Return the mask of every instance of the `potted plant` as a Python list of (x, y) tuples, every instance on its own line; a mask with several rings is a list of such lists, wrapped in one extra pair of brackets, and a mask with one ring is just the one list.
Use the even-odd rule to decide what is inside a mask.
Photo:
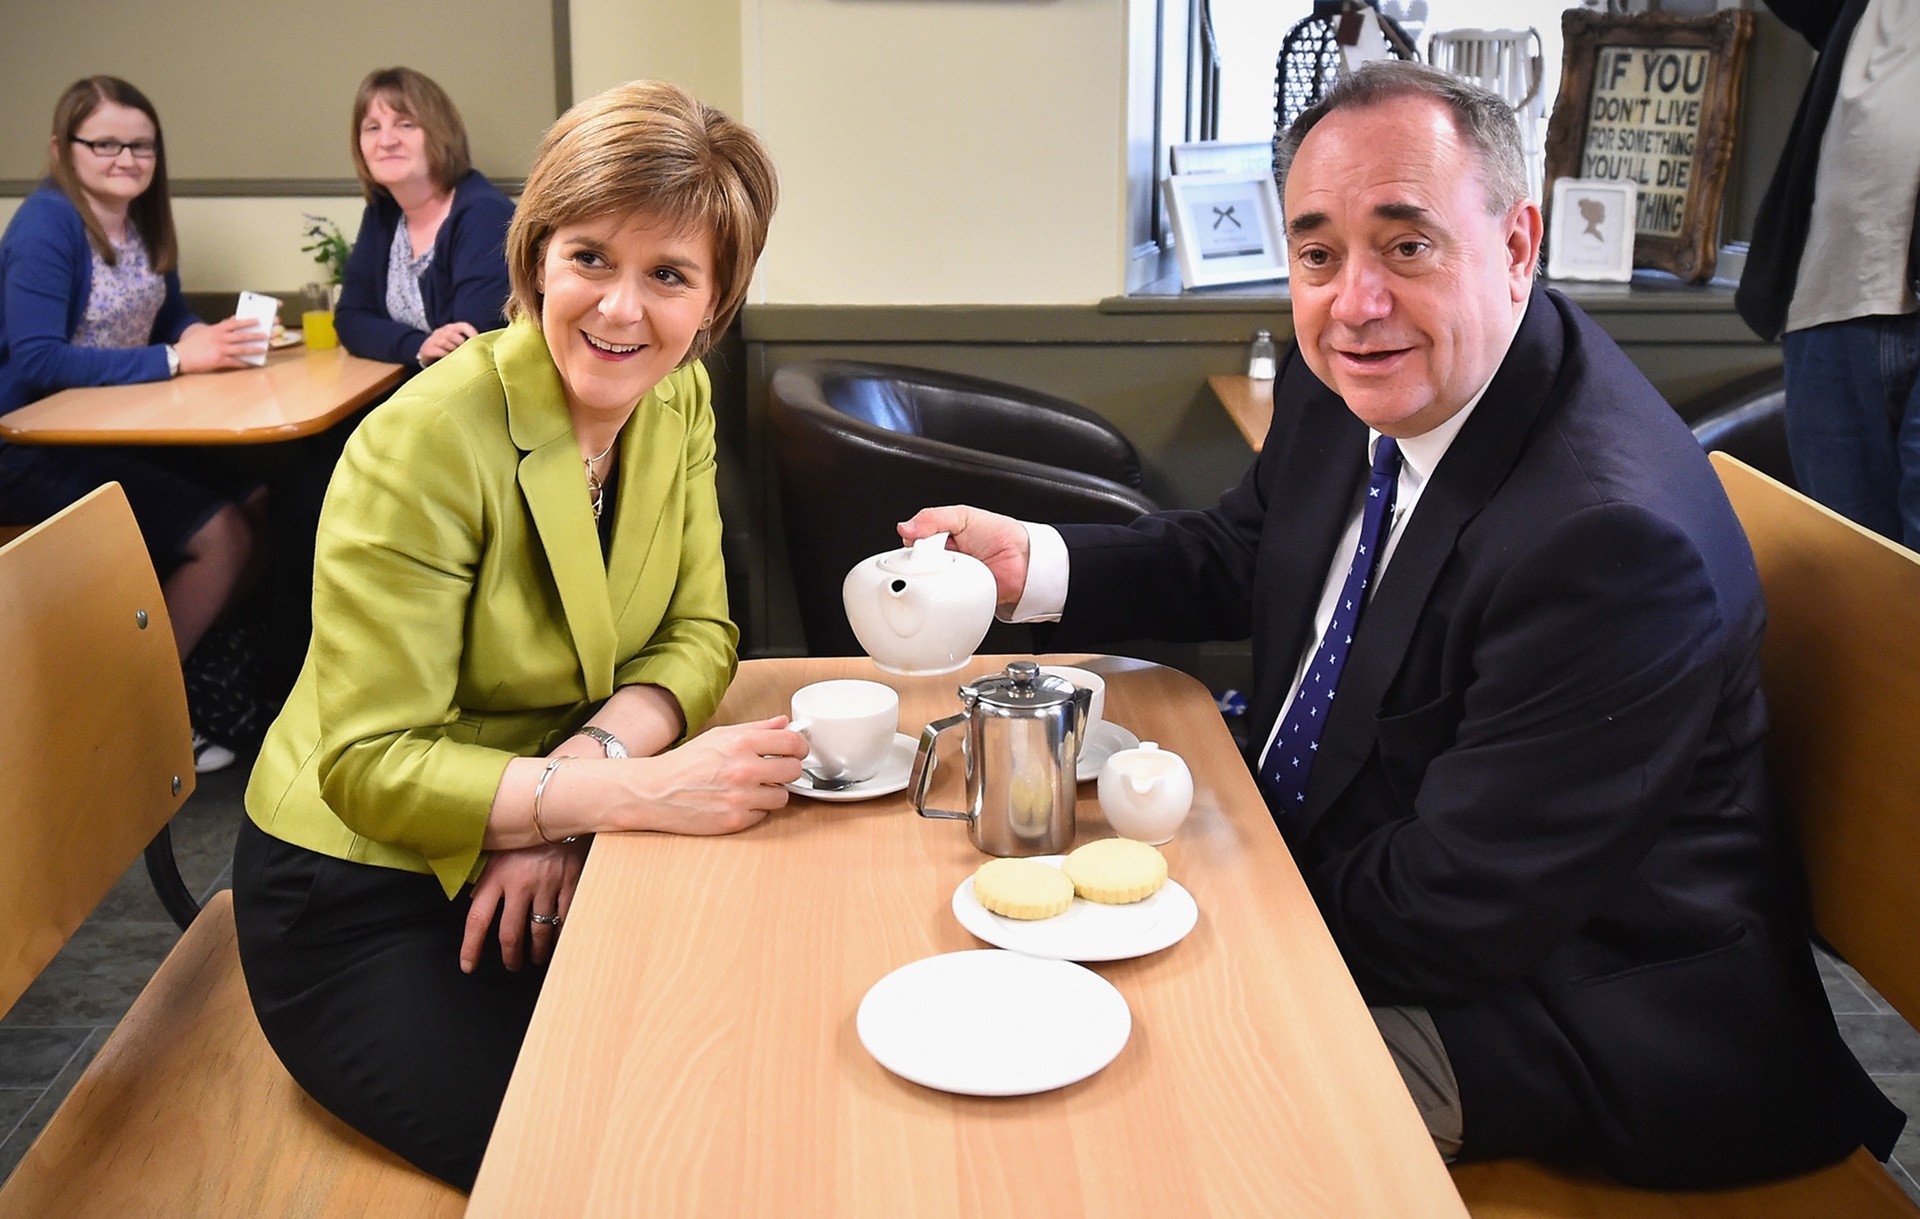
[(343, 282), (351, 248), (337, 224), (332, 220), (312, 214), (304, 214), (306, 225), (302, 233), (308, 242), (301, 248), (327, 272), (328, 307), (335, 305)]

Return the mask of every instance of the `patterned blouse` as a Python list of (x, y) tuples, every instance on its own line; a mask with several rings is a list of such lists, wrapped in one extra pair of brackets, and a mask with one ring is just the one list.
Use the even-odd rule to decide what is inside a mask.
[(153, 326), (166, 297), (164, 278), (151, 269), (147, 250), (136, 229), (129, 226), (125, 243), (113, 243), (118, 265), (108, 266), (97, 250), (89, 249), (92, 262), (91, 286), (82, 322), (71, 341), (74, 345), (99, 349), (122, 349), (149, 346)]
[(390, 318), (418, 330), (429, 331), (419, 279), (432, 264), (435, 250), (431, 247), (417, 258), (413, 256), (408, 226), (403, 218), (396, 228), (389, 252), (385, 305)]

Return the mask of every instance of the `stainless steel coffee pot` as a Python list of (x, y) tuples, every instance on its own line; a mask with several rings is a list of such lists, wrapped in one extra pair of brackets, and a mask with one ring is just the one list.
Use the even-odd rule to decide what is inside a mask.
[[(1075, 834), (1076, 762), (1091, 706), (1091, 693), (1055, 676), (1042, 674), (1034, 661), (1013, 661), (1002, 674), (985, 677), (958, 689), (962, 712), (927, 724), (920, 738), (911, 781), (913, 804), (922, 817), (967, 820), (973, 845), (991, 855), (1024, 857), (1060, 853), (1070, 849)], [(936, 766), (936, 744), (942, 733), (962, 726), (967, 812), (927, 808), (926, 797)]]

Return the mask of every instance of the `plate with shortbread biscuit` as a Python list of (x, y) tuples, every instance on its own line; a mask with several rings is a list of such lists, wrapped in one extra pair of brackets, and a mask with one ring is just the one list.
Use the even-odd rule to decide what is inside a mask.
[(1189, 890), (1167, 877), (1164, 858), (1151, 848), (1121, 838), (1088, 843), (1070, 856), (991, 860), (956, 888), (951, 902), (954, 916), (969, 933), (994, 946), (1030, 956), (1080, 962), (1128, 959), (1159, 951), (1181, 941), (1197, 925), (1198, 907)]

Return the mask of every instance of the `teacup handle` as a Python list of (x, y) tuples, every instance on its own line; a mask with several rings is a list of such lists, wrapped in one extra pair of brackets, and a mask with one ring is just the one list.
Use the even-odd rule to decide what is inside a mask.
[(938, 736), (945, 731), (963, 724), (969, 719), (965, 711), (927, 724), (922, 732), (916, 753), (910, 782), (913, 807), (922, 817), (971, 821), (971, 814), (965, 812), (931, 809), (926, 806), (926, 798), (936, 766), (937, 757), (936, 744)]

